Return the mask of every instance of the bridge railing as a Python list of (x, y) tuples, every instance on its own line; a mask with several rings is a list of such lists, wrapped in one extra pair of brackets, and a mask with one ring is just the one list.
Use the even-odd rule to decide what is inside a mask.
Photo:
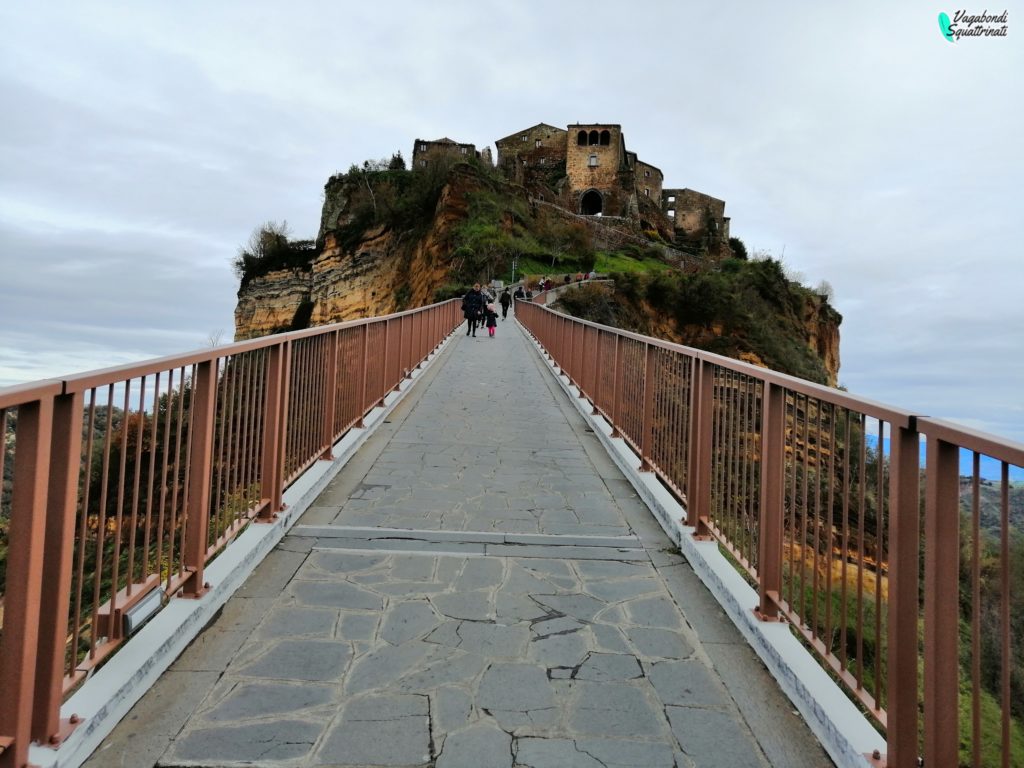
[(764, 621), (785, 621), (887, 737), (887, 766), (943, 766), (1024, 765), (1024, 519), (1010, 517), (1024, 503), (1024, 486), (1011, 483), (1024, 465), (1024, 446), (727, 358), (573, 318), (527, 302), (517, 302), (517, 316), (570, 381), (638, 455), (641, 471), (651, 471), (683, 504), (695, 536), (716, 539), (759, 594), (758, 604), (749, 606)]
[(282, 491), (312, 463), (330, 456), (331, 446), (402, 382), (463, 319), (455, 300), (398, 314), (293, 332), (31, 385), (0, 389), (0, 433), (5, 439), (0, 461), (0, 734), (0, 767), (25, 766), (29, 742), (57, 745), (76, 723), (60, 721), (61, 700), (129, 637), (139, 619), (173, 597), (195, 598), (205, 593), (204, 568), (247, 524), (269, 521), (282, 507)]

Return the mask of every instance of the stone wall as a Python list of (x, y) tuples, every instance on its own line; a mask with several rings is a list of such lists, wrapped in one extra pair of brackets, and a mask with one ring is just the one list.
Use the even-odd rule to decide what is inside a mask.
[(637, 160), (634, 167), (637, 194), (645, 196), (659, 203), (662, 198), (663, 175), (660, 169), (643, 161)]
[(506, 170), (510, 178), (522, 166), (550, 165), (554, 162), (564, 161), (565, 157), (567, 131), (542, 123), (531, 128), (523, 130), (497, 141), (496, 145), (498, 153), (498, 166)]
[(411, 169), (426, 167), (434, 158), (441, 157), (460, 159), (465, 160), (476, 156), (477, 154), (474, 144), (464, 143), (459, 143), (447, 138), (436, 140), (428, 140), (416, 139), (414, 143), (411, 164)]
[(700, 192), (685, 189), (666, 189), (662, 191), (663, 207), (667, 211), (674, 210), (673, 227), (683, 238), (690, 240), (697, 240), (707, 237), (719, 241), (727, 241), (729, 236), (728, 218), (724, 216), (725, 202)]

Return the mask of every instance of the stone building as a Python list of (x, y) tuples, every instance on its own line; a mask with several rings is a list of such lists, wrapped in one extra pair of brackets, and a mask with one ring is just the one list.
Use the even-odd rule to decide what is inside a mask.
[(565, 130), (545, 123), (540, 123), (497, 140), (498, 166), (512, 182), (524, 185), (533, 195), (559, 204), (577, 214), (632, 219), (643, 229), (675, 234), (677, 242), (714, 249), (728, 241), (728, 218), (724, 216), (724, 201), (687, 189), (664, 190), (664, 175), (659, 168), (638, 158), (637, 153), (628, 150), (621, 125), (597, 123), (571, 124)]
[[(729, 236), (729, 219), (724, 215), (725, 201), (685, 188), (664, 189), (664, 174), (658, 167), (638, 158), (637, 153), (628, 149), (621, 125), (600, 123), (570, 124), (564, 129), (545, 123), (539, 123), (496, 140), (497, 166), (510, 181), (523, 186), (537, 199), (556, 204), (576, 214), (626, 219), (639, 229), (656, 232), (681, 244), (718, 253), (725, 252)], [(424, 168), (443, 158), (447, 161), (476, 158), (491, 166), (490, 147), (478, 152), (474, 144), (457, 142), (446, 137), (435, 140), (415, 139), (410, 167), (414, 170)]]
[(666, 189), (661, 192), (662, 206), (672, 223), (677, 240), (695, 245), (718, 243), (727, 243), (729, 239), (729, 218), (724, 215), (725, 201), (710, 196), (690, 189)]
[(432, 158), (466, 159), (479, 156), (474, 144), (459, 143), (447, 137), (436, 140), (430, 140), (416, 139), (414, 143), (411, 166), (412, 169), (427, 167), (430, 163)]

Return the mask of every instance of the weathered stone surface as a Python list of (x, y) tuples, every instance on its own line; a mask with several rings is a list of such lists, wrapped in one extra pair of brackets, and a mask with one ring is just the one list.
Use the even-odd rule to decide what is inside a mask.
[(629, 655), (597, 653), (591, 653), (583, 662), (575, 676), (577, 680), (604, 681), (623, 681), (643, 677), (643, 671), (635, 657)]
[(666, 710), (673, 733), (684, 751), (694, 762), (698, 768), (724, 766), (739, 768), (767, 768), (767, 764), (748, 730), (726, 712), (697, 708), (669, 706)]
[(272, 638), (287, 636), (312, 635), (322, 637), (331, 637), (339, 615), (334, 611), (311, 608), (291, 607), (282, 607), (271, 612), (259, 627), (258, 633), (261, 637)]
[(648, 666), (647, 674), (662, 701), (667, 704), (708, 707), (722, 707), (726, 705), (726, 695), (722, 685), (704, 664), (696, 660), (688, 661), (670, 661), (656, 662)]
[(624, 630), (630, 641), (641, 656), (650, 658), (683, 659), (688, 657), (694, 652), (694, 647), (682, 634), (674, 631), (648, 627), (629, 627)]
[(176, 741), (171, 754), (170, 765), (176, 760), (191, 761), (208, 764), (212, 761), (242, 764), (249, 762), (298, 759), (307, 755), (321, 732), (321, 725), (302, 721), (284, 719), (253, 725), (196, 730), (186, 733)]
[(627, 612), (633, 623), (642, 626), (659, 627), (673, 629), (682, 627), (682, 620), (678, 609), (671, 599), (661, 596), (629, 601), (626, 605)]
[(325, 704), (333, 700), (335, 689), (330, 686), (318, 686), (307, 683), (296, 685), (254, 683), (240, 685), (223, 701), (204, 717), (211, 722), (242, 720), (276, 714), (295, 712)]
[(296, 598), (305, 605), (370, 610), (381, 610), (383, 602), (382, 598), (365, 589), (346, 582), (332, 582), (298, 581), (292, 583), (291, 589)]
[(428, 602), (422, 601), (411, 601), (399, 603), (391, 607), (387, 613), (380, 631), (380, 637), (385, 641), (394, 645), (399, 645), (409, 640), (425, 636), (439, 624), (440, 620)]
[(345, 690), (349, 695), (384, 687), (405, 675), (410, 667), (414, 667), (430, 653), (431, 646), (418, 643), (410, 643), (400, 646), (384, 646), (373, 652), (356, 660), (346, 678)]
[(554, 698), (553, 692), (544, 670), (538, 666), (530, 664), (498, 663), (491, 666), (485, 673), (479, 687), (478, 698), (478, 707), (489, 710), (506, 710), (520, 712), (543, 709), (553, 706)]
[(607, 604), (588, 595), (578, 594), (568, 594), (566, 595), (533, 595), (534, 600), (542, 606), (582, 621), (591, 621)]
[(281, 640), (265, 654), (241, 668), (237, 673), (248, 676), (289, 680), (321, 681), (338, 680), (345, 671), (351, 657), (351, 651), (348, 645), (341, 642), (305, 640)]
[(494, 615), (493, 600), (488, 592), (468, 592), (464, 593), (447, 593), (434, 596), (429, 599), (440, 614), (454, 619), (483, 620), (493, 619)]
[(663, 717), (646, 695), (643, 688), (622, 682), (589, 682), (577, 681), (575, 685), (576, 705), (570, 717), (569, 726), (580, 734), (602, 736), (658, 736), (662, 730)]
[(436, 761), (436, 768), (512, 768), (511, 738), (508, 733), (488, 723), (479, 723), (449, 734), (446, 738), (443, 749)]
[(517, 738), (514, 747), (516, 755), (515, 764), (517, 768), (548, 768), (553, 765), (559, 768), (606, 768), (606, 765), (587, 753), (579, 750), (575, 741), (567, 739)]
[(317, 756), (317, 765), (348, 765), (403, 766), (423, 765), (431, 759), (428, 708), (426, 697), (388, 695), (358, 699), (347, 704), (344, 715), (328, 734)]

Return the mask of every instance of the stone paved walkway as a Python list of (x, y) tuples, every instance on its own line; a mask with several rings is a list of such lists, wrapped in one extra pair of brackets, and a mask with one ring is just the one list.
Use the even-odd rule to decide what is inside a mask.
[(342, 472), (223, 612), (87, 763), (96, 766), (434, 766), (438, 768), (642, 768), (698, 766), (830, 766), (821, 749), (657, 525), (546, 372), (515, 322), (499, 323), (497, 339), (459, 337), (410, 397)]

